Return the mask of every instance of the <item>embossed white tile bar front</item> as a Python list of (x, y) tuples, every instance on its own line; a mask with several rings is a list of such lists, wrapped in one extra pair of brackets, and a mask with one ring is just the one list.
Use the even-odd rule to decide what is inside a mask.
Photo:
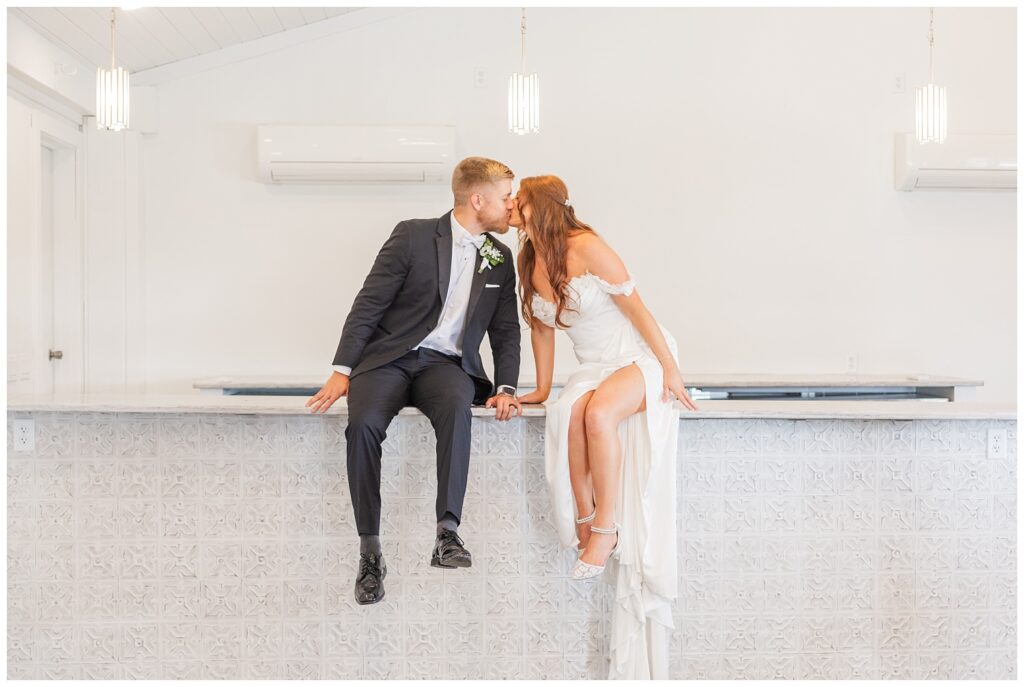
[[(387, 598), (379, 605), (360, 608), (351, 597), (358, 548), (344, 470), (344, 415), (313, 416), (241, 408), (185, 412), (16, 409), (8, 415), (8, 678), (460, 678), (603, 677), (611, 599), (606, 583), (572, 584), (565, 578), (573, 553), (559, 550), (551, 524), (543, 463), (543, 416), (502, 423), (475, 416), (470, 480), (462, 532), (476, 560), (471, 569), (441, 572), (428, 566), (433, 536), (434, 438), (425, 418), (411, 414), (396, 417), (385, 445), (382, 537), (389, 570)], [(1014, 678), (1016, 674), (1016, 421), (1001, 413), (966, 420), (954, 417), (904, 420), (849, 417), (811, 419), (683, 417), (680, 434), (679, 505), (680, 583), (672, 645), (671, 675), (678, 678)], [(27, 454), (14, 451), (12, 419), (35, 420), (34, 449)], [(1007, 431), (1006, 457), (988, 457), (988, 430)]]

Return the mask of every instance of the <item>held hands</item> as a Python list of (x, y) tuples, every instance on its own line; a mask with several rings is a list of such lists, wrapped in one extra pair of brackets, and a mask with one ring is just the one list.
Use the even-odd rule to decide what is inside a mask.
[(496, 408), (495, 418), (499, 420), (506, 421), (517, 415), (523, 414), (520, 402), (515, 396), (505, 393), (498, 394), (487, 399), (485, 407), (489, 408), (493, 407)]
[(664, 402), (668, 402), (673, 398), (678, 400), (687, 408), (691, 410), (698, 410), (685, 388), (681, 374), (677, 366), (673, 365), (671, 369), (665, 371), (663, 391), (661, 399)]
[(349, 377), (338, 372), (333, 372), (320, 391), (307, 401), (306, 407), (311, 407), (313, 413), (319, 412), (324, 413), (339, 398), (347, 395), (349, 387)]

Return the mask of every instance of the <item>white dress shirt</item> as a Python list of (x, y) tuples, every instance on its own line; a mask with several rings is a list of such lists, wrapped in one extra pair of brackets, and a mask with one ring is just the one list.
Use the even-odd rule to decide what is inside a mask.
[[(479, 251), (486, 238), (484, 235), (474, 236), (459, 224), (453, 210), (450, 214), (453, 239), (449, 283), (439, 322), (436, 326), (414, 349), (424, 347), (450, 354), (462, 356), (461, 343), (473, 278), (473, 270), (478, 263)], [(333, 369), (341, 374), (350, 375), (352, 369), (348, 366), (334, 365)]]

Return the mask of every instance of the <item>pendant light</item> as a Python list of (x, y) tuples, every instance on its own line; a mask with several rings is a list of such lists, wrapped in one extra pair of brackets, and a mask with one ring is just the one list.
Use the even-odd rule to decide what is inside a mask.
[(947, 104), (946, 87), (935, 85), (933, 69), (933, 55), (934, 33), (933, 29), (934, 9), (930, 9), (928, 38), (929, 46), (929, 62), (928, 83), (915, 89), (916, 109), (916, 138), (919, 143), (942, 143), (947, 138)]
[(537, 74), (527, 74), (526, 65), (526, 11), (523, 7), (521, 18), (521, 72), (514, 73), (510, 76), (508, 91), (508, 126), (510, 132), (520, 135), (539, 132), (539, 80)]
[(100, 66), (97, 70), (96, 103), (96, 112), (97, 128), (118, 131), (129, 128), (129, 73), (124, 68), (117, 66), (116, 53), (116, 8), (111, 8), (111, 67), (108, 71)]

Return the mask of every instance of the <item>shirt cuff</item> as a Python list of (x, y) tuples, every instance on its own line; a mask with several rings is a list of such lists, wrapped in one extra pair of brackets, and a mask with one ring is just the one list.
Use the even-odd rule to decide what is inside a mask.
[(352, 368), (347, 366), (337, 365), (333, 365), (332, 367), (334, 371), (347, 376), (351, 375)]

